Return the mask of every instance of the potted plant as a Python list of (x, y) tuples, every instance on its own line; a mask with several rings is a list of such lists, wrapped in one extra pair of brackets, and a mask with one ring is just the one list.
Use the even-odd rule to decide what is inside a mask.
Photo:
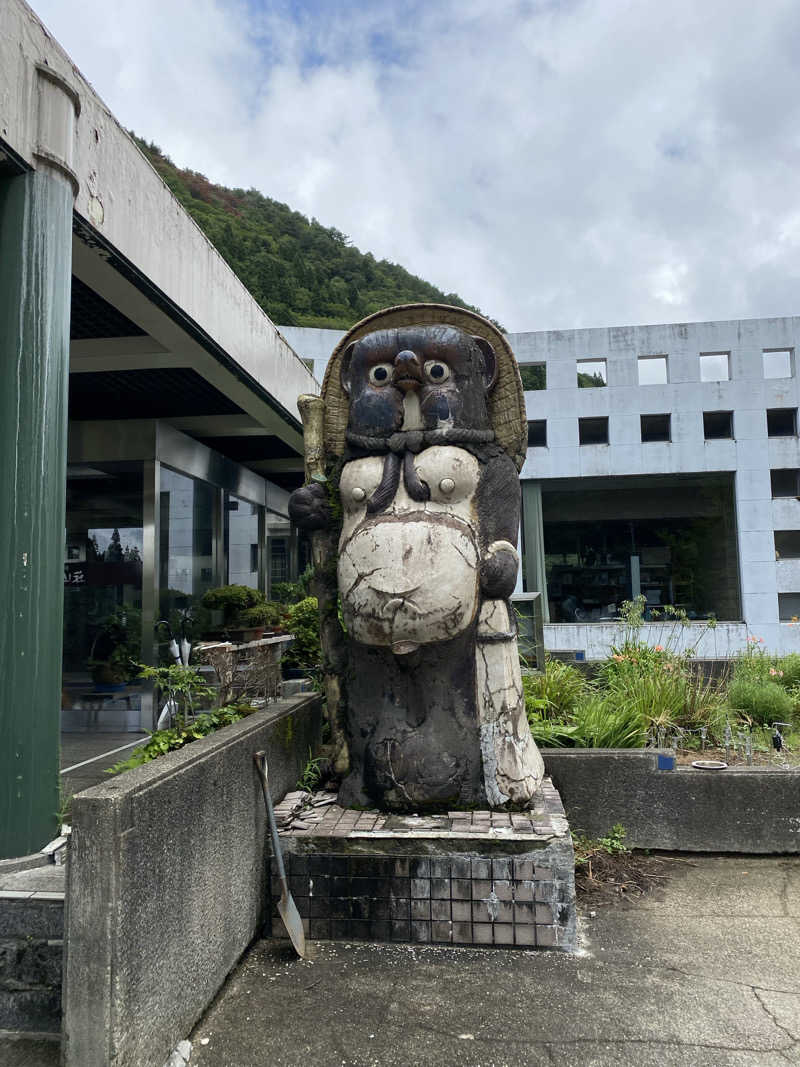
[(268, 631), (274, 629), (281, 621), (282, 610), (280, 606), (267, 601), (260, 591), (246, 586), (233, 584), (206, 591), (200, 603), (208, 610), (222, 613), (222, 629), (212, 633), (213, 636), (222, 636), (236, 642), (245, 642), (259, 639)]

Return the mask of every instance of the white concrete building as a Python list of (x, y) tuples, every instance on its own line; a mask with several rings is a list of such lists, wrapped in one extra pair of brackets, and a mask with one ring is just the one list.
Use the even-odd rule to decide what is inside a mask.
[[(800, 651), (800, 629), (791, 620), (800, 613), (800, 446), (797, 429), (798, 388), (796, 354), (800, 341), (799, 317), (511, 334), (509, 339), (520, 364), (526, 390), (530, 449), (522, 472), (524, 562), (519, 589), (546, 591), (545, 646), (589, 659), (603, 657), (620, 632), (616, 618), (622, 601), (640, 593), (647, 597), (647, 616), (669, 603), (684, 608), (692, 622), (679, 633), (683, 647), (696, 646), (697, 655), (714, 659), (745, 648), (748, 635), (762, 638), (770, 652)], [(325, 362), (341, 334), (333, 331), (281, 328), (288, 341), (322, 379)], [(654, 619), (646, 627), (654, 641), (665, 631)], [(708, 629), (708, 615), (716, 616), (716, 627)]]

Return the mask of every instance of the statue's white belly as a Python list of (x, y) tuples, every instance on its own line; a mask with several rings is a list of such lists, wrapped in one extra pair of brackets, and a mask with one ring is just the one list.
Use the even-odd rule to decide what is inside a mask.
[(479, 473), (478, 461), (468, 452), (451, 446), (433, 446), (416, 457), (415, 464), (419, 477), (430, 486), (431, 499), (423, 503), (411, 500), (401, 479), (393, 504), (377, 516), (367, 516), (366, 501), (380, 482), (383, 466), (382, 455), (352, 461), (343, 469), (340, 486), (344, 517), (339, 549), (338, 578), (344, 621), (353, 638), (365, 644), (395, 647), (396, 651), (406, 651), (416, 645), (447, 640), (463, 632), (475, 619), (479, 597), (479, 557), (475, 495)]

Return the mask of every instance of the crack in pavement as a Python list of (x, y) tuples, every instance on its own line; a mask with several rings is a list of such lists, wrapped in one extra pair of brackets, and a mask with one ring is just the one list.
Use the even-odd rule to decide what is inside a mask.
[(773, 1024), (790, 1038), (792, 1042), (792, 1047), (798, 1044), (798, 1038), (793, 1034), (777, 1020), (773, 1011), (769, 1009), (761, 996), (758, 988), (752, 985), (751, 989), (757, 1001)]
[[(773, 1046), (752, 1046), (690, 1041), (682, 1041), (674, 1038), (620, 1037), (611, 1037), (601, 1036), (549, 1039), (523, 1038), (514, 1038), (506, 1033), (492, 1037), (482, 1036), (479, 1029), (471, 1037), (474, 1042), (488, 1047), (496, 1044), (508, 1046), (527, 1048), (557, 1049), (562, 1046), (582, 1046), (599, 1044), (617, 1046), (634, 1045), (644, 1047), (649, 1046), (682, 1049), (703, 1049), (717, 1051), (768, 1053), (783, 1053), (794, 1048), (797, 1043), (790, 1035), (790, 1044), (777, 1047)], [(433, 1025), (427, 1025), (418, 1019), (404, 1023), (409, 1030), (416, 1029), (440, 1038), (459, 1039), (459, 1034)]]
[[(654, 973), (661, 971), (672, 973), (691, 979), (706, 981), (726, 985), (730, 985), (755, 991), (769, 992), (800, 997), (800, 989), (787, 989), (771, 987), (766, 987), (747, 982), (729, 978), (685, 971), (676, 966), (665, 964), (662, 968), (657, 966), (649, 969)], [(605, 963), (604, 966), (619, 967), (624, 970), (632, 969), (611, 963)]]

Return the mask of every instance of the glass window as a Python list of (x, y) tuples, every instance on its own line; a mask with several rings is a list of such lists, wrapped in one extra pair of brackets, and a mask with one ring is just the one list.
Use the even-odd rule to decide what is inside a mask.
[(142, 618), (143, 481), (141, 463), (70, 466), (67, 473), (64, 573), (64, 614), (62, 728), (66, 730), (138, 730), (140, 710), (140, 689), (135, 683), (137, 672), (135, 664), (141, 660)]
[(270, 580), (270, 589), (277, 583), (289, 581), (289, 546), (287, 537), (270, 537), (269, 546)]
[(199, 601), (207, 590), (219, 585), (214, 548), (214, 514), (217, 489), (208, 484), (162, 466), (161, 472), (159, 577), (160, 581), (160, 616), (170, 621), (174, 633), (178, 631), (181, 613), (190, 609), (201, 632), (209, 622)]
[(684, 609), (690, 619), (714, 614), (719, 619), (740, 619), (737, 547), (732, 478), (728, 474), (704, 481), (667, 477), (651, 480), (648, 487), (639, 478), (631, 488), (618, 488), (625, 480), (585, 479), (578, 488), (542, 491), (542, 514), (547, 596), (550, 622), (597, 622), (616, 618), (623, 601), (643, 595), (646, 619), (657, 619), (667, 604)]
[(667, 355), (649, 355), (638, 357), (638, 377), (639, 385), (666, 384), (668, 380), (667, 371)]
[(792, 378), (793, 350), (787, 349), (775, 350), (764, 350), (762, 354), (764, 378), (770, 379)]
[(586, 388), (603, 387), (607, 385), (607, 371), (605, 359), (586, 359), (577, 361), (577, 384), (579, 388)]
[(709, 381), (726, 381), (730, 379), (729, 352), (720, 352), (716, 353), (701, 353), (699, 358), (700, 366), (700, 380), (704, 382)]
[(224, 543), (227, 572), (226, 580), (228, 584), (238, 584), (257, 589), (259, 580), (258, 567), (258, 538), (259, 506), (251, 503), (226, 492), (224, 499)]

